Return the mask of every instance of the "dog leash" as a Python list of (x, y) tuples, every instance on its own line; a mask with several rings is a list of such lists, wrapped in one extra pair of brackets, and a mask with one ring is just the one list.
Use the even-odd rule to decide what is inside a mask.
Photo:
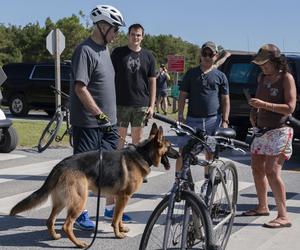
[(102, 175), (103, 157), (101, 145), (100, 134), (99, 130), (98, 129), (98, 134), (99, 152), (99, 179), (97, 180), (98, 188), (97, 202), (96, 215), (95, 227), (94, 234), (93, 238), (91, 242), (85, 249), (87, 249), (91, 248), (96, 238), (98, 231), (99, 218), (100, 206), (100, 199), (101, 189)]

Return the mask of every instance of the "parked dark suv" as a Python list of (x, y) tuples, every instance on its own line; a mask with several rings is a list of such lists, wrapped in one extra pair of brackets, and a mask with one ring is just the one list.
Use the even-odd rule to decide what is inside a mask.
[[(230, 113), (230, 124), (234, 126), (237, 131), (237, 135), (239, 139), (245, 139), (247, 134), (248, 130), (251, 126), (249, 119), (250, 107), (247, 102), (243, 89), (248, 89), (252, 97), (255, 95), (257, 84), (257, 80), (258, 76), (261, 72), (260, 67), (250, 62), (254, 59), (253, 58), (254, 54), (232, 54), (225, 62), (220, 69), (225, 73), (227, 77), (229, 82), (230, 92), (231, 108)], [(300, 111), (299, 107), (300, 97), (300, 55), (291, 55), (287, 54), (290, 70), (294, 77), (296, 83), (297, 91), (297, 107), (295, 112), (293, 115), (298, 119), (300, 119)], [(295, 137), (300, 139), (300, 131), (295, 130)]]
[[(55, 95), (50, 86), (55, 84), (55, 65), (52, 63), (11, 63), (3, 66), (3, 69), (7, 76), (7, 80), (2, 84), (3, 98), (2, 104), (8, 106), (12, 114), (16, 116), (22, 116), (27, 115), (30, 109), (41, 109), (46, 111), (50, 115), (54, 114), (55, 106)], [(70, 77), (71, 71), (71, 66), (69, 62), (61, 63), (61, 90), (67, 93), (69, 92)]]

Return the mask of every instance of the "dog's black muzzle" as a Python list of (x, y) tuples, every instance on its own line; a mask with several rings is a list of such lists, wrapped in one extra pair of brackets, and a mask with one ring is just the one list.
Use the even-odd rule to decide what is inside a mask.
[(170, 164), (168, 158), (169, 157), (173, 159), (177, 159), (179, 156), (179, 152), (176, 150), (171, 146), (167, 149), (169, 150), (162, 156), (161, 161), (161, 162), (166, 170), (169, 170), (170, 168)]

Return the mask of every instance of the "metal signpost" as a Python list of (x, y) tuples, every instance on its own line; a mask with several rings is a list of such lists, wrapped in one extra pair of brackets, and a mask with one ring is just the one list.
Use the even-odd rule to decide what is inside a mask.
[[(65, 38), (62, 32), (58, 29), (53, 29), (48, 35), (46, 39), (46, 47), (55, 60), (55, 86), (59, 93), (61, 90), (61, 83), (60, 62), (60, 56), (63, 51), (65, 47)], [(56, 108), (60, 106), (61, 104), (61, 97), (60, 95), (56, 93), (55, 95), (56, 99)]]
[[(184, 56), (173, 55), (169, 55), (167, 56), (168, 62), (168, 71), (171, 72), (175, 73), (174, 82), (175, 87), (177, 87), (178, 83), (178, 73), (180, 73), (184, 72), (185, 64), (185, 60)], [(175, 98), (173, 98), (173, 112), (175, 112), (177, 104)]]

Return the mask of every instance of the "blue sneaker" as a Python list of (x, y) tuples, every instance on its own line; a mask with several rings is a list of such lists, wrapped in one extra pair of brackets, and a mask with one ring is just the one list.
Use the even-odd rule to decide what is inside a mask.
[[(110, 220), (114, 217), (113, 216), (114, 209), (112, 209), (110, 210), (105, 208), (104, 217), (105, 219)], [(132, 218), (126, 214), (124, 213), (123, 212), (122, 220), (123, 222), (127, 222), (128, 223), (132, 222)]]
[(93, 231), (95, 229), (95, 225), (94, 222), (89, 219), (88, 211), (86, 210), (81, 213), (81, 214), (76, 220), (74, 224), (74, 226), (75, 228), (87, 231)]

